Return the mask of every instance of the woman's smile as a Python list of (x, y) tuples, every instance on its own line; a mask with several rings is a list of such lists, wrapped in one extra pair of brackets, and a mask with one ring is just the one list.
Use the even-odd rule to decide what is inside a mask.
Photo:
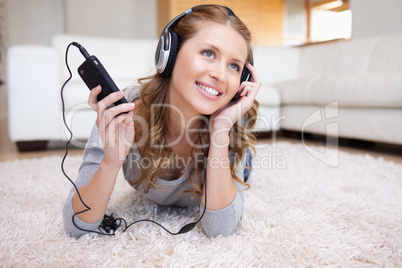
[(222, 90), (216, 87), (217, 86), (203, 84), (202, 82), (196, 82), (196, 85), (199, 90), (201, 90), (202, 94), (211, 99), (216, 99), (220, 96), (222, 95)]

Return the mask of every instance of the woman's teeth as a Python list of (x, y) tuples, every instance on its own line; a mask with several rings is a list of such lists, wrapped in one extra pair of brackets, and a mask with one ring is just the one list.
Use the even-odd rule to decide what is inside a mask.
[(216, 96), (220, 93), (219, 92), (211, 88), (201, 85), (197, 83), (197, 87), (198, 86), (210, 95), (215, 96)]

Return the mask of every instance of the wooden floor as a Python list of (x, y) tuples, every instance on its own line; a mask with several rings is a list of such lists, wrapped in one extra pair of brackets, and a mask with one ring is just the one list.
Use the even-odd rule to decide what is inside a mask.
[[(63, 143), (48, 150), (31, 152), (18, 152), (16, 145), (9, 140), (7, 126), (7, 119), (0, 119), (0, 161), (10, 161), (18, 159), (30, 159), (56, 155), (63, 156), (65, 152), (63, 147)], [(383, 157), (384, 159), (391, 160), (398, 163), (402, 163), (402, 146), (397, 146), (388, 144), (370, 143), (360, 141), (340, 140), (339, 143), (339, 150), (357, 154), (368, 154), (377, 157)], [(287, 135), (279, 133), (275, 138), (276, 141), (287, 141), (295, 144), (303, 142), (301, 140), (295, 137), (290, 137)], [(82, 149), (69, 149), (69, 155), (82, 155), (83, 151)], [(322, 140), (312, 138), (305, 142), (308, 144), (322, 144)], [(258, 142), (272, 143), (274, 139), (272, 138), (259, 138)]]

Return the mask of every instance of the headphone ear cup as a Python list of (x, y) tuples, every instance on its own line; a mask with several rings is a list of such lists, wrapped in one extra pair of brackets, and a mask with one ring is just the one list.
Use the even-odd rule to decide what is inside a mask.
[(155, 66), (158, 71), (158, 72), (162, 73), (166, 66), (166, 64), (163, 64), (163, 58), (162, 60), (163, 54), (164, 41), (162, 37), (163, 36), (161, 36), (157, 45), (157, 47), (155, 53)]
[(163, 72), (162, 71), (162, 75), (167, 76), (171, 74), (173, 70), (177, 56), (179, 48), (179, 38), (177, 34), (175, 32), (171, 31), (170, 33), (171, 39), (171, 45), (170, 49), (169, 58), (167, 62), (166, 66)]
[[(241, 75), (240, 83), (241, 83), (245, 81), (249, 81), (251, 78), (251, 74), (248, 68), (246, 67), (244, 67), (244, 68)], [(253, 66), (254, 66), (254, 60), (253, 56), (252, 56), (250, 64)], [(251, 53), (252, 55), (252, 52)]]
[(245, 66), (244, 68), (241, 75), (240, 83), (245, 82), (243, 81), (248, 81), (250, 77), (250, 72)]

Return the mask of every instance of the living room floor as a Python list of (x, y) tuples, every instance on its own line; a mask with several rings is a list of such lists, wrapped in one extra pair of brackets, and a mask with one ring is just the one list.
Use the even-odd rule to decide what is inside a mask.
[[(402, 163), (402, 145), (396, 146), (396, 145), (377, 143), (373, 143), (353, 140), (339, 139), (339, 150), (355, 154), (368, 154), (375, 157), (381, 157), (387, 160), (393, 161), (397, 163)], [(0, 162), (6, 161), (10, 161), (18, 159), (30, 159), (48, 156), (63, 156), (65, 152), (62, 147), (56, 147), (45, 151), (23, 152), (18, 152), (16, 145), (8, 139), (7, 119), (0, 119)], [(278, 133), (274, 139), (265, 137), (258, 138), (257, 142), (271, 144), (275, 138), (276, 143), (284, 141), (296, 144), (301, 144), (303, 140), (297, 138), (297, 134)], [(305, 141), (307, 145), (323, 145), (322, 137), (312, 137)], [(69, 155), (80, 155), (83, 153), (83, 149), (72, 148), (74, 149), (69, 150)]]

